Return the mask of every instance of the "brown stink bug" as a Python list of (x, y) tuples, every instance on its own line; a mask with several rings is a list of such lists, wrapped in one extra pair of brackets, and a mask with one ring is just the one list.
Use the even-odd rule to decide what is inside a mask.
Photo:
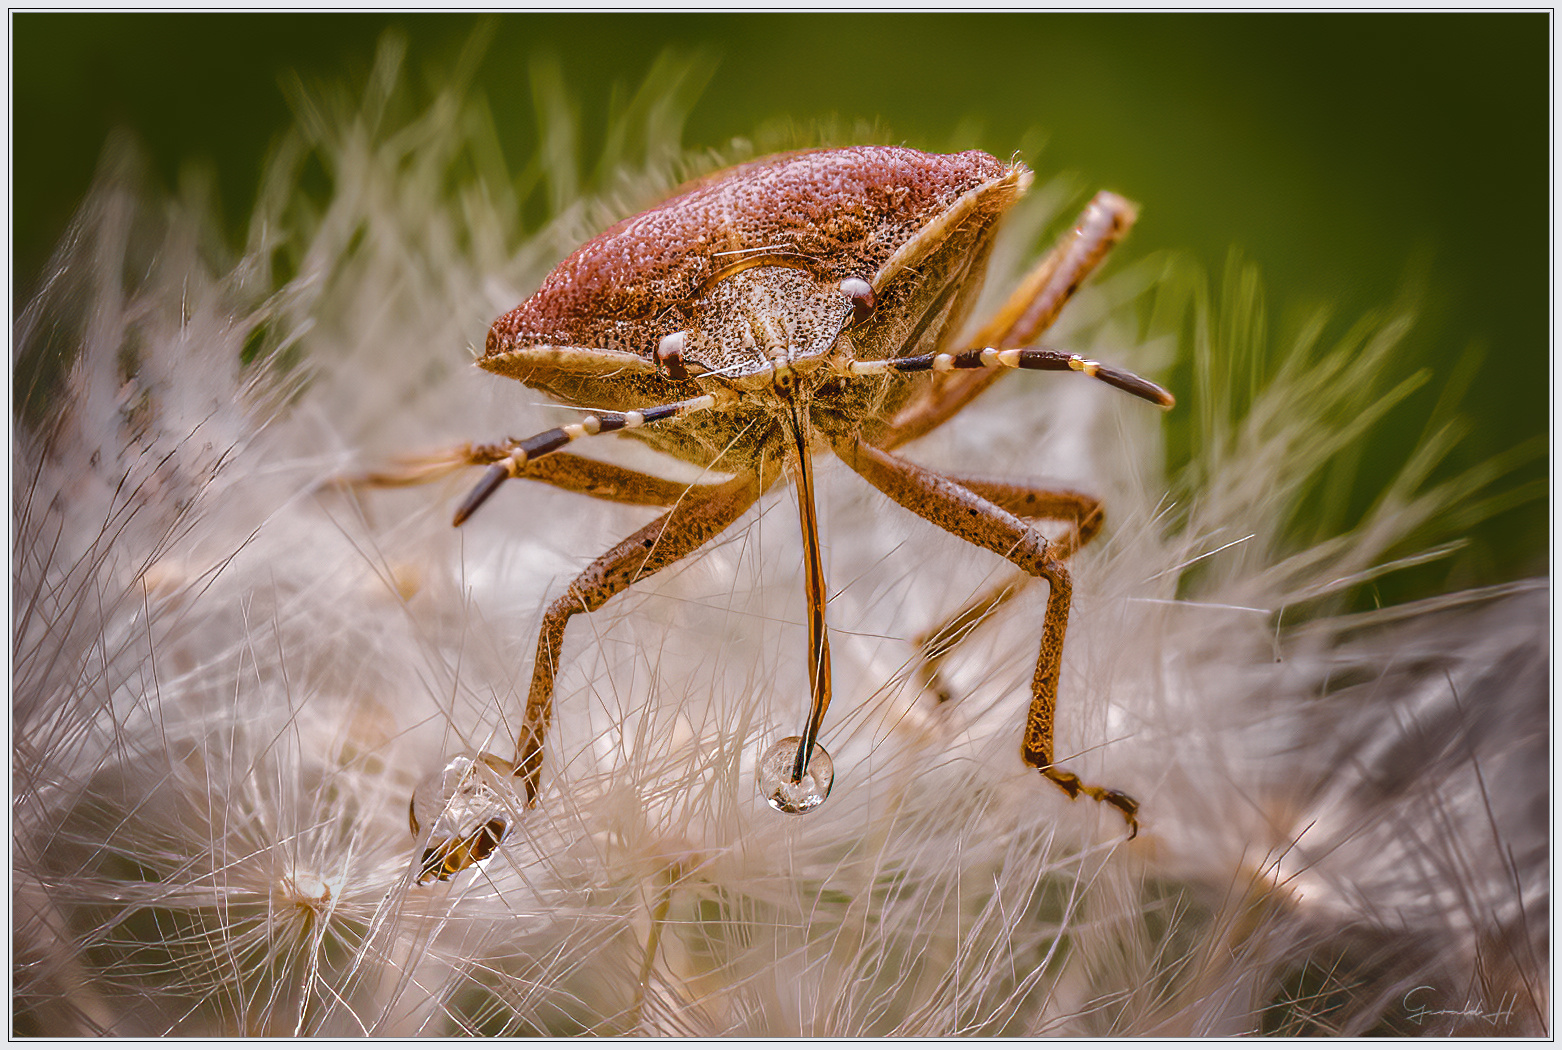
[[(499, 793), (518, 781), (525, 808), (536, 804), (562, 639), (571, 616), (595, 610), (627, 587), (692, 553), (732, 524), (787, 471), (798, 488), (809, 626), (811, 702), (803, 732), (771, 747), (760, 761), (761, 788), (773, 807), (803, 813), (824, 802), (834, 773), (818, 737), (831, 694), (824, 576), (814, 509), (812, 456), (828, 449), (897, 504), (1050, 584), (1021, 756), (1073, 798), (1082, 793), (1117, 808), (1135, 830), (1137, 803), (1125, 793), (1084, 783), (1053, 763), (1053, 722), (1072, 583), (1063, 559), (1100, 528), (1100, 504), (1086, 495), (935, 473), (896, 456), (892, 450), (947, 421), (1008, 369), (1077, 370), (1167, 408), (1174, 400), (1161, 387), (1121, 370), (1033, 344), (1135, 219), (1133, 206), (1111, 193), (1097, 195), (1071, 230), (970, 342), (952, 346), (974, 302), (1000, 220), (1029, 187), (1031, 172), (977, 151), (945, 156), (892, 147), (859, 147), (781, 154), (716, 173), (588, 241), (555, 269), (534, 295), (492, 324), (479, 365), (588, 412), (580, 421), (524, 440), (466, 447), (365, 481), (391, 485), (423, 480), (463, 465), (487, 465), (487, 473), (454, 515), (459, 526), (508, 478), (527, 478), (596, 497), (671, 509), (594, 561), (545, 612), (514, 761), (484, 753), (455, 759), (414, 793), (412, 829), (431, 828), (418, 880), (445, 879), (491, 854), (511, 825)], [(690, 487), (561, 451), (578, 438), (618, 432), (732, 480)], [(1011, 587), (962, 612), (923, 643), (931, 665), (956, 633), (1005, 599)], [(1069, 539), (1051, 543), (1026, 520), (1055, 519), (1074, 526)]]

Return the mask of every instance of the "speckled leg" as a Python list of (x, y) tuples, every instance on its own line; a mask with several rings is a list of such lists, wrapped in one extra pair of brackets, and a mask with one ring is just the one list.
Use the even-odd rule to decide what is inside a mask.
[[(1104, 511), (1098, 499), (1076, 491), (1042, 488), (1002, 481), (946, 475), (972, 492), (1022, 519), (1060, 521), (1073, 527), (1051, 545), (1052, 557), (1062, 562), (1091, 540), (1104, 524)], [(913, 640), (921, 654), (916, 670), (919, 680), (939, 704), (952, 700), (952, 693), (941, 675), (942, 662), (955, 646), (1022, 591), (1034, 577), (1025, 572), (1014, 572), (937, 626)]]
[(1047, 579), (1050, 590), (1043, 624), (1040, 650), (1032, 687), (1032, 699), (1022, 741), (1022, 758), (1073, 798), (1082, 793), (1118, 809), (1136, 835), (1138, 803), (1123, 792), (1084, 783), (1074, 773), (1053, 766), (1053, 730), (1063, 647), (1071, 595), (1071, 577), (1044, 536), (1009, 511), (953, 480), (850, 438), (836, 439), (836, 453), (861, 476), (900, 505), (951, 533), (1002, 556), (1030, 575)]
[(517, 741), (515, 775), (522, 778), (527, 807), (535, 805), (544, 755), (544, 740), (551, 721), (555, 679), (566, 625), (573, 615), (596, 610), (627, 587), (684, 558), (725, 529), (755, 502), (764, 486), (760, 478), (752, 475), (714, 486), (700, 499), (685, 500), (598, 558), (572, 582), (567, 592), (548, 606), (540, 629), (533, 674), (522, 728)]

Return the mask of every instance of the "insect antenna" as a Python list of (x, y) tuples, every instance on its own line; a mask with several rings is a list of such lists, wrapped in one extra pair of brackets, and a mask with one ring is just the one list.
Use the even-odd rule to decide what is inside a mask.
[(863, 376), (891, 373), (904, 374), (927, 371), (942, 372), (971, 369), (1001, 367), (1051, 371), (1077, 371), (1164, 408), (1172, 408), (1176, 402), (1174, 396), (1159, 385), (1126, 370), (1064, 351), (1046, 348), (1004, 349), (983, 348), (951, 353), (928, 354), (871, 361), (855, 361), (849, 367), (849, 374)]
[(579, 438), (638, 428), (647, 424), (714, 408), (719, 402), (717, 395), (707, 394), (696, 398), (628, 412), (601, 412), (588, 415), (578, 423), (552, 429), (510, 444), (508, 455), (490, 465), (484, 476), (458, 507), (453, 520), (453, 525), (460, 526), (507, 480), (522, 475), (527, 464), (559, 450)]

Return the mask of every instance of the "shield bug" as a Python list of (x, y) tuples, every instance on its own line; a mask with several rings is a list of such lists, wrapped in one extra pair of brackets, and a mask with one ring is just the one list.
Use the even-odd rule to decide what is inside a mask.
[[(518, 784), (524, 808), (536, 805), (561, 645), (567, 622), (698, 549), (742, 516), (786, 472), (798, 488), (809, 637), (810, 705), (802, 733), (771, 746), (758, 763), (761, 789), (771, 806), (788, 813), (808, 812), (826, 799), (834, 771), (818, 736), (832, 695), (824, 577), (813, 498), (813, 457), (828, 450), (903, 508), (1047, 581), (1050, 587), (1020, 754), (1072, 798), (1082, 793), (1117, 808), (1135, 831), (1137, 803), (1124, 792), (1088, 784), (1053, 763), (1053, 723), (1071, 586), (1064, 558), (1100, 528), (1100, 504), (1086, 495), (931, 472), (892, 450), (942, 424), (1009, 369), (1076, 370), (1167, 408), (1174, 400), (1163, 388), (1122, 370), (1033, 344), (1135, 219), (1133, 206), (1111, 193), (1098, 194), (1071, 230), (969, 342), (955, 343), (976, 297), (999, 222), (1032, 182), (1028, 169), (976, 151), (936, 156), (894, 146), (793, 152), (744, 164), (697, 181), (658, 206), (618, 223), (565, 258), (531, 297), (493, 323), (479, 365), (587, 412), (580, 421), (521, 440), (465, 447), (365, 480), (390, 485), (423, 480), (463, 465), (488, 467), (454, 516), (459, 526), (504, 482), (519, 477), (602, 498), (670, 509), (594, 561), (545, 611), (514, 761), (482, 754), (453, 762), (419, 788), (412, 801), (412, 830), (431, 824), (431, 839), (418, 867), (420, 882), (446, 878), (490, 855), (512, 823), (502, 802), (505, 786)], [(573, 441), (617, 431), (731, 480), (687, 486), (565, 452)], [(1007, 598), (1011, 587), (962, 612), (924, 645), (931, 664), (956, 634)], [(1073, 526), (1071, 539), (1051, 543), (1027, 521), (1058, 519)]]

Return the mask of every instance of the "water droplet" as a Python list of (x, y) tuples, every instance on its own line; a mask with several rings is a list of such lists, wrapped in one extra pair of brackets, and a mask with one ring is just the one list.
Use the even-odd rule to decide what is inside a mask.
[(801, 780), (793, 781), (793, 773), (796, 756), (803, 738), (792, 735), (770, 746), (761, 757), (757, 772), (757, 780), (761, 793), (772, 808), (787, 814), (804, 814), (816, 809), (828, 798), (833, 782), (833, 761), (821, 745), (815, 744), (810, 756), (807, 770)]
[(437, 879), (442, 882), (490, 857), (514, 822), (521, 808), (511, 783), (514, 764), (485, 752), (454, 757), (437, 773), (421, 782), (413, 793), (409, 818), (414, 835), (425, 827), (430, 829), (429, 843), (419, 863), (417, 880), (421, 885)]

